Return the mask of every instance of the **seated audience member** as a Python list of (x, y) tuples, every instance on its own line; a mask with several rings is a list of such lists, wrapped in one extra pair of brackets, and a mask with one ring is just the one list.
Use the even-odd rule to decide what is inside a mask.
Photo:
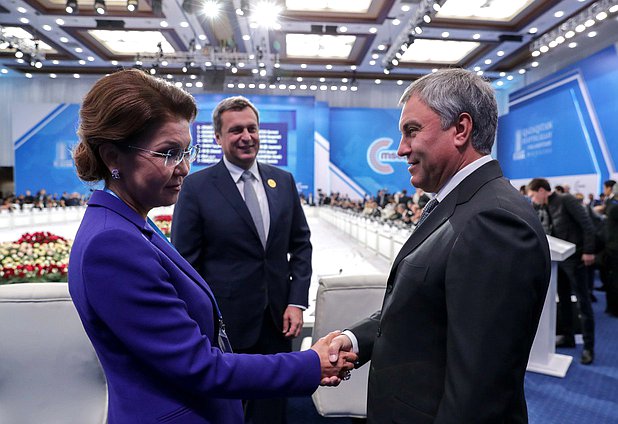
[(242, 424), (244, 419), (241, 399), (309, 395), (321, 384), (338, 384), (357, 357), (353, 354), (333, 364), (329, 363), (328, 344), (337, 333), (331, 333), (306, 351), (266, 355), (235, 354), (231, 352), (222, 317), (210, 287), (173, 247), (146, 214), (155, 207), (173, 205), (177, 200), (181, 185), (198, 150), (191, 144), (190, 125), (198, 112), (192, 96), (171, 84), (135, 69), (117, 72), (98, 80), (87, 94), (80, 110), (79, 142), (73, 153), (78, 176), (86, 182), (104, 181), (106, 189), (93, 192), (72, 248), (69, 265), (69, 290), (86, 332), (94, 347), (105, 373), (109, 392), (108, 423), (153, 423), (157, 422)]

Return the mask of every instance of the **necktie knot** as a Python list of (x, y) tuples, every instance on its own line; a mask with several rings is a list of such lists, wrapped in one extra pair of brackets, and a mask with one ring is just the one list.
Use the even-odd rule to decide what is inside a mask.
[(241, 178), (243, 182), (251, 181), (253, 178), (253, 174), (249, 171), (247, 170), (242, 173)]
[(416, 225), (417, 229), (424, 221), (428, 216), (431, 211), (437, 206), (439, 202), (438, 201), (435, 197), (429, 201), (424, 207), (420, 218)]

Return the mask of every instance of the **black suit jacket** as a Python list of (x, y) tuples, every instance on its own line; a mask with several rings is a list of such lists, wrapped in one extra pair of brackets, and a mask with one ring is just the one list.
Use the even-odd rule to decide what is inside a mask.
[(524, 394), (524, 374), (549, 283), (550, 259), (547, 241), (539, 220), (529, 203), (503, 177), (497, 161), (491, 161), (472, 173), (444, 198), (402, 248), (390, 271), (382, 311), (350, 328), (358, 338), (361, 364), (371, 359), (368, 394), (368, 423), (443, 423), (470, 424), (527, 423), (527, 412)]
[(293, 176), (287, 172), (272, 166), (257, 163), (268, 199), (270, 214), (270, 226), (266, 247), (262, 247), (256, 227), (237, 187), (224, 163), (221, 161), (215, 165), (190, 175), (185, 180), (175, 208), (172, 224), (172, 241), (178, 250), (208, 283), (215, 295), (226, 323), (226, 329), (234, 349), (244, 349), (254, 345), (259, 336), (265, 309), (270, 307), (275, 324), (281, 327), (284, 310), (290, 304), (308, 306), (308, 292), (311, 276), (311, 253), (310, 232), (300, 202)]
[(548, 198), (548, 202), (547, 206), (552, 221), (552, 230), (551, 235), (570, 242), (576, 244), (576, 253), (572, 255), (567, 260), (580, 262), (582, 253), (591, 254), (595, 253), (594, 227), (590, 218), (586, 211), (585, 207), (571, 194), (560, 194), (553, 192)]

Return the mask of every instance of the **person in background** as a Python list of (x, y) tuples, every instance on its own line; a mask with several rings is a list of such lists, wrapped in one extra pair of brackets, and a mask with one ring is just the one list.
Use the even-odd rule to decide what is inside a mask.
[(491, 85), (473, 72), (452, 68), (427, 74), (408, 86), (401, 99), (400, 140), (398, 155), (406, 158), (413, 185), (436, 195), (428, 203), (416, 228), (395, 259), (388, 278), (382, 309), (366, 319), (351, 326), (331, 342), (331, 360), (336, 361), (341, 351), (358, 351), (360, 364), (370, 361), (366, 420), (370, 423), (523, 423), (527, 421), (524, 381), (526, 366), (546, 295), (550, 274), (550, 255), (546, 237), (532, 207), (503, 176), (499, 164), (489, 156), (495, 138), (498, 116), (497, 105)]
[[(171, 422), (198, 424), (239, 424), (243, 422), (242, 398), (308, 395), (320, 384), (338, 384), (343, 372), (352, 367), (345, 359), (332, 366), (327, 357), (328, 343), (337, 333), (331, 334), (306, 351), (273, 355), (246, 355), (232, 353), (226, 334), (222, 315), (209, 285), (173, 247), (147, 216), (152, 208), (174, 204), (198, 150), (191, 143), (190, 123), (198, 113), (194, 99), (181, 89), (136, 69), (117, 72), (98, 80), (87, 94), (80, 109), (79, 140), (73, 155), (78, 176), (85, 182), (105, 181), (105, 189), (94, 191), (74, 241), (69, 260), (69, 291), (86, 332), (92, 343), (105, 373), (108, 389), (108, 424)], [(230, 267), (239, 259), (230, 259)], [(352, 354), (347, 361), (356, 360)]]
[[(172, 222), (172, 242), (181, 254), (211, 286), (225, 316), (232, 346), (236, 352), (266, 354), (292, 351), (292, 338), (299, 337), (303, 324), (303, 312), (308, 306), (308, 292), (312, 275), (310, 232), (299, 198), (293, 176), (287, 171), (256, 161), (260, 146), (259, 131), (259, 112), (248, 99), (239, 96), (223, 99), (213, 111), (213, 123), (216, 140), (223, 150), (223, 158), (217, 164), (188, 176), (180, 193)], [(274, 399), (250, 400), (246, 403), (246, 421), (254, 424), (276, 424), (286, 422), (286, 399)], [(332, 198), (336, 202), (339, 196), (336, 192)]]
[(552, 191), (549, 183), (546, 179), (536, 178), (528, 182), (528, 194), (536, 208), (545, 209), (549, 216), (550, 226), (548, 230), (544, 223), (545, 233), (570, 242), (576, 245), (576, 252), (565, 260), (558, 263), (558, 291), (560, 315), (563, 332), (562, 336), (556, 340), (556, 347), (575, 347), (573, 315), (573, 306), (571, 300), (572, 293), (576, 294), (581, 315), (581, 320), (584, 345), (580, 362), (585, 365), (591, 365), (594, 359), (594, 348), (595, 338), (594, 317), (586, 272), (586, 267), (592, 266), (595, 261), (595, 245), (593, 224), (581, 203), (572, 194), (560, 194)]
[(612, 186), (612, 192), (609, 196), (605, 204), (606, 226), (606, 239), (604, 254), (604, 262), (607, 277), (605, 282), (606, 302), (606, 307), (605, 312), (613, 317), (618, 317), (618, 184), (613, 183)]

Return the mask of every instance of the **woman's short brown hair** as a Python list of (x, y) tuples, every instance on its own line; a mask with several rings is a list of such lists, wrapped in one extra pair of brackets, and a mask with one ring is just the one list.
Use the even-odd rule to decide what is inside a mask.
[(193, 121), (198, 113), (195, 99), (188, 93), (163, 80), (153, 77), (140, 70), (130, 69), (116, 72), (98, 80), (84, 98), (80, 111), (80, 121), (78, 130), (79, 142), (73, 151), (73, 157), (79, 178), (89, 182), (104, 180), (108, 181), (110, 177), (109, 171), (103, 162), (98, 152), (101, 145), (106, 143), (125, 144), (138, 142), (145, 135), (155, 130), (167, 122), (183, 119), (189, 122)]

